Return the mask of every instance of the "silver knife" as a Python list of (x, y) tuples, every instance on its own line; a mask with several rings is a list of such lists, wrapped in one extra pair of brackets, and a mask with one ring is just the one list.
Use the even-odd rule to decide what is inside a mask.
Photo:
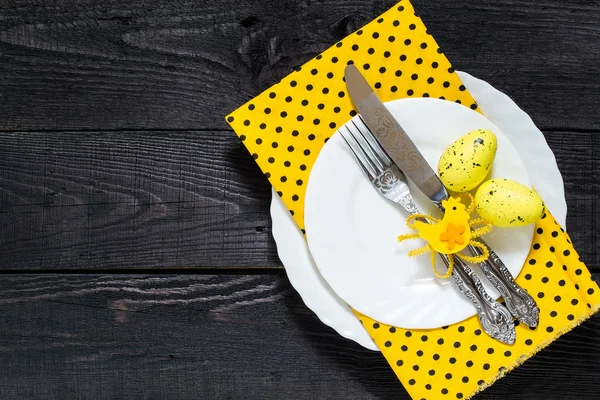
[[(375, 94), (370, 86), (356, 67), (350, 65), (346, 67), (345, 76), (350, 95), (366, 124), (373, 132), (379, 142), (393, 160), (418, 187), (425, 194), (442, 210), (441, 202), (448, 197), (448, 192), (407, 134)], [(539, 310), (533, 299), (521, 288), (514, 281), (510, 273), (494, 252), (490, 251), (491, 257), (487, 262), (481, 264), (482, 269), (490, 281), (498, 288), (511, 312), (521, 321), (530, 326), (536, 326), (539, 318)]]

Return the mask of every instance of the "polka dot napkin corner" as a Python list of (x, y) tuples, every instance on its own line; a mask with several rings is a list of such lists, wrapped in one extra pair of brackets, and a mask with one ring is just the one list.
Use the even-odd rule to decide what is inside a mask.
[[(299, 68), (278, 83), (226, 116), (227, 121), (238, 135), (284, 202), (300, 229), (304, 232), (304, 196), (311, 169), (321, 149), (330, 137), (356, 113), (346, 90), (343, 74), (346, 65), (355, 63), (383, 101), (412, 97), (432, 97), (456, 102), (479, 111), (477, 104), (465, 88), (453, 68), (407, 0), (403, 0), (378, 18), (334, 45)], [(537, 224), (531, 251), (517, 282), (535, 296), (541, 311), (539, 327), (533, 330), (523, 325), (517, 325), (517, 343), (511, 346), (499, 343), (482, 332), (476, 316), (449, 327), (425, 330), (408, 330), (379, 323), (359, 313), (355, 312), (413, 399), (468, 398), (489, 386), (560, 336), (577, 326), (600, 308), (600, 292), (586, 267), (579, 259), (568, 236), (549, 213)]]

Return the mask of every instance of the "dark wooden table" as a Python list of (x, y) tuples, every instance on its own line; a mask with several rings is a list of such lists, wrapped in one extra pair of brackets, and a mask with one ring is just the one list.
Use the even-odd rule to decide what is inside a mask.
[[(235, 0), (194, 1), (128, 0), (5, 0), (0, 6), (0, 266), (0, 399), (408, 399), (407, 394), (381, 356), (342, 338), (309, 311), (285, 278), (270, 231), (270, 186), (222, 117), (339, 39), (391, 7), (394, 1)], [(565, 182), (569, 210), (567, 227), (583, 260), (600, 279), (600, 111), (600, 1), (527, 0), (413, 0), (416, 8), (456, 68), (484, 79), (512, 96), (533, 118), (554, 151)], [(600, 316), (596, 316), (546, 349), (477, 397), (481, 399), (597, 399), (600, 395)]]

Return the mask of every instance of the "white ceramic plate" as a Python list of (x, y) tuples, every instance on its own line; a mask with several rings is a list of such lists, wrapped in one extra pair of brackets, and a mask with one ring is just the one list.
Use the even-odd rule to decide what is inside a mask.
[[(428, 329), (456, 323), (475, 314), (475, 309), (470, 301), (463, 296), (451, 279), (436, 278), (432, 271), (429, 256), (409, 257), (407, 252), (424, 244), (421, 240), (397, 243), (397, 235), (411, 232), (404, 224), (409, 214), (402, 207), (386, 199), (375, 190), (360, 168), (338, 132), (323, 147), (312, 169), (307, 188), (305, 204), (305, 222), (308, 246), (319, 270), (336, 294), (356, 310), (380, 322), (398, 327), (416, 329)], [(475, 129), (486, 128), (495, 133), (498, 141), (498, 151), (490, 174), (491, 178), (507, 178), (529, 186), (529, 178), (516, 150), (500, 129), (480, 114), (454, 102), (428, 98), (391, 100), (386, 106), (412, 139), (430, 165), (436, 168), (440, 155), (454, 140)], [(533, 225), (508, 229), (496, 229), (486, 236), (486, 240), (503, 260), (513, 275), (518, 275), (529, 252), (533, 231)], [(419, 208), (428, 214), (434, 209), (431, 203), (411, 182), (411, 192)], [(491, 296), (499, 296), (490, 283), (486, 287)]]
[[(334, 329), (342, 336), (353, 340), (368, 349), (378, 350), (373, 342), (348, 305), (335, 294), (320, 275), (310, 255), (305, 241), (292, 218), (274, 190), (271, 207), (272, 232), (276, 242), (279, 256), (285, 268), (291, 283), (301, 296), (308, 307), (326, 324)], [(527, 114), (518, 107), (510, 98), (487, 83), (463, 72), (458, 72), (464, 84), (477, 101), (483, 113), (503, 131), (515, 145), (528, 170), (533, 185), (544, 199), (547, 206), (560, 224), (565, 225), (566, 209), (562, 179), (553, 154), (547, 144), (543, 135), (535, 126)]]

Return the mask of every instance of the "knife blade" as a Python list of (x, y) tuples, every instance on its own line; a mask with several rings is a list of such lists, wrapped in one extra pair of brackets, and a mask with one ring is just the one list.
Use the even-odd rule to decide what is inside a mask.
[[(408, 135), (377, 96), (359, 70), (353, 65), (348, 65), (345, 70), (345, 79), (349, 94), (367, 127), (371, 130), (376, 139), (395, 163), (405, 174), (439, 209), (443, 211), (442, 201), (448, 198), (448, 192), (435, 172), (430, 166)], [(479, 264), (484, 274), (502, 295), (509, 310), (518, 320), (531, 327), (537, 326), (539, 319), (539, 309), (535, 301), (528, 293), (515, 282), (510, 272), (501, 260), (482, 238), (478, 238), (480, 242), (489, 249), (491, 257)], [(482, 254), (480, 250), (468, 245), (469, 250), (473, 255)]]
[(408, 135), (377, 96), (363, 76), (354, 65), (348, 65), (345, 70), (346, 83), (351, 98), (354, 102), (365, 123), (373, 133), (377, 140), (400, 169), (412, 180), (414, 184), (436, 204), (441, 206), (441, 201), (448, 197), (448, 193), (437, 175), (430, 166)]

